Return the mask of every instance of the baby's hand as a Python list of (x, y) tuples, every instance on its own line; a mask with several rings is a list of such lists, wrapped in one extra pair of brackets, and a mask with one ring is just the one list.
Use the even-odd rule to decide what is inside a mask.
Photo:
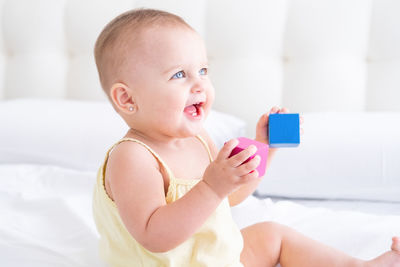
[[(289, 113), (289, 110), (286, 108), (273, 107), (270, 111), (269, 113), (266, 113), (261, 116), (257, 124), (256, 129), (256, 136), (255, 140), (266, 144), (269, 144), (268, 139), (268, 124), (269, 116), (270, 114), (281, 113), (279, 114)], [(304, 120), (302, 116), (300, 116), (300, 125), (302, 124)], [(275, 148), (270, 148), (270, 152), (272, 152), (277, 149)], [(300, 128), (300, 134), (303, 134), (303, 130), (304, 129)]]
[(256, 179), (258, 179), (258, 173), (256, 169), (260, 162), (260, 157), (257, 155), (247, 162), (243, 164), (250, 156), (254, 155), (257, 149), (253, 144), (237, 154), (231, 157), (229, 157), (232, 151), (239, 143), (237, 139), (232, 139), (224, 144), (223, 148), (221, 149), (216, 158), (206, 169), (202, 180), (222, 199), (224, 198), (243, 184), (247, 183)]

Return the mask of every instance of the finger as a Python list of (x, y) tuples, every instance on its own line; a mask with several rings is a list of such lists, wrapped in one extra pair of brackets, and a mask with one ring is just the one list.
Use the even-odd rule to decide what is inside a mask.
[(223, 146), (219, 152), (216, 158), (216, 160), (220, 160), (227, 159), (230, 155), (233, 149), (238, 145), (239, 141), (236, 139), (232, 139), (228, 141), (223, 145)]
[(262, 115), (258, 121), (256, 128), (259, 129), (257, 128), (261, 128), (266, 127), (268, 120), (268, 113), (266, 113)]
[(270, 114), (278, 113), (277, 112), (279, 111), (279, 107), (275, 106), (272, 108), (271, 107)]
[(259, 174), (257, 170), (255, 170), (241, 177), (241, 182), (246, 183), (250, 182), (254, 180), (260, 179), (259, 176)]
[(259, 120), (256, 127), (256, 138), (254, 139), (263, 140), (265, 139), (267, 134), (268, 118), (268, 113), (266, 113), (262, 115)]
[(233, 156), (229, 159), (229, 164), (234, 167), (236, 167), (240, 165), (250, 157), (256, 153), (257, 149), (258, 148), (254, 145), (250, 145), (245, 149), (241, 151), (237, 154)]
[(289, 113), (289, 110), (287, 108), (283, 108), (279, 110), (278, 113), (282, 114), (287, 113)]
[(261, 159), (262, 158), (258, 155), (257, 155), (249, 161), (241, 165), (237, 168), (237, 175), (240, 176), (246, 175), (252, 171), (253, 171), (259, 166)]

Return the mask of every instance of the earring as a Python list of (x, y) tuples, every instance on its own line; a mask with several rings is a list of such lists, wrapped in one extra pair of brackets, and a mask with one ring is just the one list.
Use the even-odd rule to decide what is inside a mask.
[(129, 107), (129, 111), (133, 111), (134, 108), (131, 106)]

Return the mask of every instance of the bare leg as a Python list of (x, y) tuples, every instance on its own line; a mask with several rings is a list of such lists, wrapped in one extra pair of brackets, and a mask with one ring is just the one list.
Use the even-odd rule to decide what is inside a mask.
[(308, 238), (288, 227), (274, 223), (266, 222), (250, 226), (242, 230), (244, 242), (244, 248), (241, 255), (241, 261), (247, 267), (270, 266), (275, 266), (278, 262), (283, 267), (320, 267), (322, 266), (327, 267), (331, 266), (346, 267), (359, 266), (400, 267), (400, 240), (396, 238), (393, 239), (392, 251), (386, 253), (371, 261), (367, 262), (353, 258), (340, 251)]

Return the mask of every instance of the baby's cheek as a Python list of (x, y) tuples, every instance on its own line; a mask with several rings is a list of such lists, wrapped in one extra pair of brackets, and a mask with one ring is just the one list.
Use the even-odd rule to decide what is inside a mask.
[(213, 104), (215, 97), (215, 91), (213, 87), (214, 86), (210, 86), (209, 90), (207, 92), (207, 102), (211, 103), (209, 104), (211, 105)]

